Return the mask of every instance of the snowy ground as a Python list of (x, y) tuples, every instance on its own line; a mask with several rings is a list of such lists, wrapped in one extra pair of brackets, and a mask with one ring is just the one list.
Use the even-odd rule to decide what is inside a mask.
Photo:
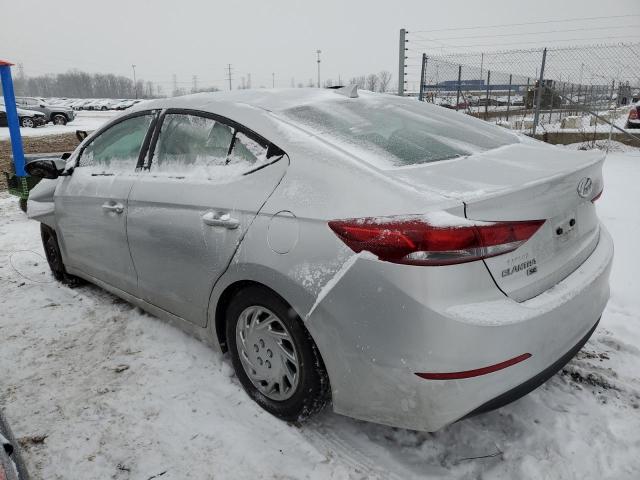
[[(20, 128), (21, 136), (26, 137), (33, 137), (62, 134), (71, 132), (72, 133), (78, 130), (94, 131), (114, 116), (123, 112), (111, 111), (78, 111), (74, 120), (66, 125), (54, 125), (50, 122), (44, 126), (35, 128)], [(0, 127), (0, 140), (9, 139), (9, 131), (8, 127)]]
[(500, 410), (466, 420), (433, 434), (397, 429), (352, 420), (327, 411), (305, 426), (283, 424), (260, 409), (244, 394), (232, 371), (229, 361), (185, 334), (91, 285), (73, 290), (53, 282), (40, 246), (38, 225), (19, 212), (12, 198), (0, 197), (0, 366), (0, 403), (25, 447), (25, 456), (34, 479), (185, 479), (242, 478), (317, 479), (412, 478), (595, 479), (637, 479), (640, 466), (640, 306), (637, 247), (640, 230), (640, 214), (637, 207), (637, 180), (640, 176), (640, 152), (612, 153), (605, 164), (606, 187), (597, 209), (616, 241), (616, 256), (612, 276), (612, 297), (596, 334), (566, 369), (530, 395)]

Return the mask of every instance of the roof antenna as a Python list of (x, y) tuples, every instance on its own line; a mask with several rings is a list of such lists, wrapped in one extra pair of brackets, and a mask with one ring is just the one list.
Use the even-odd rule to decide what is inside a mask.
[(335, 93), (345, 96), (349, 98), (358, 98), (359, 96), (357, 90), (357, 84), (352, 84), (350, 85), (337, 88), (334, 89)]

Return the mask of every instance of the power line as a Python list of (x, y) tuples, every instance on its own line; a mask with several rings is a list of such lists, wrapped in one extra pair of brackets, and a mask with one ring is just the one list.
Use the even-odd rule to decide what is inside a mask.
[(565, 19), (518, 23), (489, 25), (469, 27), (464, 27), (454, 28), (456, 27), (442, 29), (424, 30), (411, 30), (406, 33), (428, 33), (448, 31), (454, 31), (467, 30), (491, 28), (500, 28), (513, 26), (536, 25), (540, 24), (559, 23), (568, 22), (585, 21), (607, 19), (623, 18), (636, 17), (640, 17), (640, 14), (628, 14), (624, 15), (607, 16), (593, 17), (588, 17)]
[[(540, 40), (521, 42), (509, 42), (509, 45), (537, 44), (546, 43), (563, 42), (572, 41), (595, 40), (614, 39), (636, 37), (640, 37), (640, 34), (632, 34), (628, 35), (611, 36), (597, 37), (588, 37), (552, 40), (548, 40), (544, 42)], [(477, 47), (500, 46), (505, 46), (504, 42), (499, 43), (481, 44), (457, 45), (447, 45), (443, 48), (469, 48)], [(429, 46), (425, 43), (421, 45), (421, 41), (412, 41), (420, 46), (429, 48)], [(444, 47), (437, 47), (442, 48)]]
[(512, 36), (535, 35), (553, 33), (559, 33), (599, 30), (604, 30), (613, 29), (618, 30), (622, 28), (640, 28), (640, 25), (623, 25), (625, 26), (605, 27), (588, 27), (575, 29), (561, 30), (533, 31), (535, 32), (520, 32), (500, 34), (477, 35), (453, 37), (446, 37), (435, 39), (431, 38), (431, 39), (418, 36), (418, 40), (435, 41), (441, 41), (476, 38), (484, 38), (507, 37)]

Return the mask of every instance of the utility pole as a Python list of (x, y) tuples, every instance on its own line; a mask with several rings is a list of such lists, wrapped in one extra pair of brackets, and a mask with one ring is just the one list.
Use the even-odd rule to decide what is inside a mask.
[(197, 75), (193, 75), (192, 80), (193, 83), (192, 88), (192, 92), (194, 93), (198, 91), (198, 77)]
[(177, 75), (175, 74), (172, 75), (173, 83), (173, 89), (172, 96), (175, 96), (177, 93), (177, 88), (178, 90), (177, 83)]
[(25, 86), (26, 88), (25, 82), (25, 78), (24, 67), (22, 63), (18, 61), (17, 65), (18, 71), (18, 77), (17, 77), (20, 81), (20, 90), (19, 94), (25, 95)]
[(317, 54), (317, 87), (320, 88), (320, 65), (321, 61), (320, 58), (321, 50), (318, 49), (316, 52)]
[(134, 85), (135, 97), (137, 100), (138, 96), (137, 85), (136, 74), (135, 70), (136, 66), (135, 64), (132, 64), (133, 76)]
[(230, 64), (229, 63), (227, 68), (228, 70), (228, 74), (229, 90), (232, 90), (232, 73), (231, 68), (232, 70), (232, 65)]
[(272, 73), (272, 88), (275, 88), (275, 73)]
[(247, 89), (251, 89), (251, 73), (248, 73), (247, 76)]
[(403, 28), (400, 30), (399, 49), (399, 62), (398, 85), (398, 96), (404, 96), (405, 72), (405, 61), (407, 57), (405, 53), (407, 49), (405, 45), (408, 41), (406, 38), (407, 30)]

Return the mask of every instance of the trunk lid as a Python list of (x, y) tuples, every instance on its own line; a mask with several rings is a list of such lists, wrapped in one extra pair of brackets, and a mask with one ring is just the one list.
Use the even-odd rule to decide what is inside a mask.
[(486, 259), (485, 263), (499, 288), (507, 295), (517, 301), (523, 301), (533, 297), (552, 287), (575, 270), (594, 250), (599, 238), (599, 223), (592, 200), (603, 188), (602, 167), (605, 153), (572, 151), (537, 143), (514, 144), (464, 158), (393, 170), (392, 175), (418, 188), (425, 188), (464, 202), (467, 219), (487, 221), (545, 220), (543, 226), (525, 243), (513, 252)]

